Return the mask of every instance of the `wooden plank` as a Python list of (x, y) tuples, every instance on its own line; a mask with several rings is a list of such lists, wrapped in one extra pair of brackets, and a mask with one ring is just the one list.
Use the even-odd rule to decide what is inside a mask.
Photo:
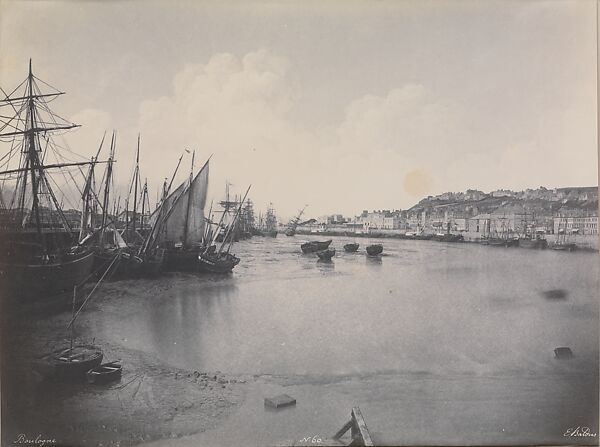
[(374, 446), (374, 445), (369, 432), (367, 428), (366, 423), (359, 408), (360, 407), (354, 407), (351, 413), (354, 424), (358, 430), (362, 439), (364, 446)]
[(352, 427), (353, 423), (352, 419), (351, 418), (333, 437), (333, 439), (338, 439), (342, 437), (346, 432), (346, 431)]

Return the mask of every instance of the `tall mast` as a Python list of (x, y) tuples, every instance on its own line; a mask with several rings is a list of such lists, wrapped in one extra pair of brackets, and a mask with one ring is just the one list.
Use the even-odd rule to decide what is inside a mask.
[(149, 208), (148, 188), (147, 183), (147, 179), (145, 179), (144, 188), (143, 186), (142, 195), (142, 202), (141, 217), (140, 228), (143, 229), (144, 227), (144, 219), (146, 210), (145, 208), (146, 202), (148, 202), (148, 206)]
[(27, 131), (29, 143), (28, 148), (28, 162), (30, 171), (32, 186), (32, 191), (33, 199), (32, 210), (35, 216), (36, 222), (36, 226), (39, 239), (42, 246), (43, 254), (47, 255), (47, 249), (45, 239), (42, 231), (39, 211), (38, 190), (38, 179), (36, 176), (36, 169), (38, 169), (38, 159), (36, 151), (35, 138), (35, 110), (33, 84), (32, 63), (30, 58), (29, 64), (28, 85), (28, 101), (29, 121), (30, 127)]
[(191, 189), (193, 185), (193, 176), (195, 153), (195, 149), (192, 154), (192, 160), (189, 181), (186, 209), (184, 228), (183, 243), (184, 247), (186, 246), (188, 241), (189, 225), (189, 216), (191, 208), (192, 201), (193, 195)]
[(137, 196), (138, 192), (139, 172), (139, 162), (140, 140), (140, 134), (138, 134), (136, 164), (134, 175), (134, 183), (135, 181), (134, 190), (134, 195), (133, 218), (133, 234), (136, 230), (137, 208)]
[(115, 133), (113, 132), (111, 140), (111, 144), (109, 157), (106, 176), (103, 201), (103, 211), (101, 231), (100, 238), (100, 248), (104, 248), (104, 239), (107, 216), (109, 203), (109, 197), (110, 183), (112, 175), (112, 168), (115, 146)]

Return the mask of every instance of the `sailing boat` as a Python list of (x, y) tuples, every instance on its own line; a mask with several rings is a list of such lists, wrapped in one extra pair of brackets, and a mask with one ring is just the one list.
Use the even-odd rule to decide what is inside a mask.
[(201, 251), (205, 248), (204, 233), (206, 222), (204, 210), (208, 188), (209, 165), (210, 157), (194, 177), (193, 172), (193, 160), (189, 179), (181, 184), (176, 190), (165, 198), (159, 209), (155, 213), (155, 224), (142, 248), (143, 251), (157, 246), (165, 249), (164, 269), (175, 271), (184, 270), (195, 270), (198, 266), (198, 258)]
[(264, 231), (266, 235), (274, 238), (277, 237), (278, 232), (277, 227), (277, 221), (275, 213), (273, 207), (272, 203), (270, 203), (265, 216)]
[(297, 226), (299, 225), (300, 219), (303, 213), (307, 206), (306, 204), (299, 212), (298, 215), (291, 219), (287, 226), (287, 228), (285, 232), (286, 236), (294, 236), (296, 231)]
[(88, 277), (93, 266), (93, 249), (77, 244), (77, 233), (65, 215), (53, 189), (57, 184), (49, 174), (54, 168), (67, 173), (66, 168), (94, 164), (98, 161), (50, 163), (50, 157), (60, 157), (59, 147), (53, 143), (53, 132), (68, 130), (79, 126), (65, 120), (50, 110), (47, 103), (63, 93), (57, 90), (47, 93), (43, 92), (38, 85), (51, 86), (33, 75), (30, 59), (28, 77), (0, 102), (0, 107), (5, 108), (0, 114), (0, 140), (9, 143), (8, 153), (2, 158), (6, 165), (17, 159), (20, 167), (0, 172), (4, 181), (16, 180), (12, 197), (3, 213), (6, 218), (3, 226), (0, 230), (0, 293), (5, 296), (20, 298), (46, 298), (68, 292)]
[(244, 197), (240, 203), (234, 216), (232, 221), (227, 226), (220, 246), (217, 250), (215, 243), (219, 234), (225, 213), (222, 213), (221, 220), (217, 225), (213, 236), (210, 226), (208, 229), (208, 235), (206, 239), (208, 242), (205, 249), (201, 252), (199, 257), (201, 269), (207, 272), (216, 273), (230, 273), (233, 269), (240, 261), (238, 257), (230, 253), (231, 248), (234, 241), (234, 236), (233, 232), (236, 227), (238, 217), (239, 217), (244, 202), (251, 187), (249, 186)]
[[(543, 249), (547, 248), (547, 240), (540, 235), (535, 234), (535, 227), (531, 228), (529, 226), (527, 223), (527, 219), (525, 219), (524, 228), (524, 235), (520, 237), (518, 241), (521, 248), (539, 249)], [(535, 219), (535, 216), (532, 217)]]
[(136, 256), (134, 252), (125, 241), (117, 229), (115, 224), (108, 212), (110, 193), (110, 188), (112, 180), (114, 158), (116, 145), (116, 134), (113, 132), (110, 145), (110, 153), (105, 175), (104, 192), (102, 203), (102, 221), (99, 228), (81, 241), (82, 244), (91, 245), (95, 245), (94, 270), (98, 276), (105, 273), (108, 266), (114, 257), (118, 256), (118, 261), (111, 270), (109, 278), (114, 280), (128, 278), (139, 272), (142, 259)]
[[(577, 249), (577, 245), (574, 243), (568, 241), (567, 236), (567, 227), (565, 219), (561, 218), (559, 222), (558, 234), (556, 242), (550, 247), (554, 250), (563, 251), (572, 251)], [(564, 226), (560, 224), (564, 222)]]

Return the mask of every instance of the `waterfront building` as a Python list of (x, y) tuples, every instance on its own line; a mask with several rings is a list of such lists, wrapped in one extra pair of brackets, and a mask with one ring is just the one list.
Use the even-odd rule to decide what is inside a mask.
[(558, 216), (553, 218), (553, 228), (554, 234), (561, 234), (565, 232), (569, 234), (594, 235), (598, 234), (598, 215), (589, 215), (587, 216)]

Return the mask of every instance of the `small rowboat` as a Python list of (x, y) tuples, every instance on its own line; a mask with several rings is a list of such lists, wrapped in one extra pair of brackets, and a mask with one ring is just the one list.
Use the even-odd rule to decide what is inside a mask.
[(326, 241), (313, 241), (307, 242), (301, 245), (301, 249), (304, 254), (313, 253), (321, 251), (326, 250), (332, 242), (332, 240), (328, 240)]
[(119, 360), (111, 362), (102, 364), (98, 366), (87, 371), (86, 376), (87, 381), (91, 384), (102, 384), (121, 379), (122, 371), (122, 366), (119, 362)]
[(317, 256), (318, 256), (320, 260), (329, 261), (335, 254), (335, 249), (327, 249), (325, 250), (324, 250), (317, 252)]
[(357, 243), (349, 243), (344, 245), (344, 250), (347, 252), (356, 252), (358, 249), (359, 248), (359, 244)]
[(382, 253), (383, 251), (383, 246), (380, 244), (374, 244), (366, 247), (367, 254), (370, 256), (376, 256)]
[(65, 349), (56, 354), (52, 354), (43, 361), (40, 366), (42, 374), (55, 379), (72, 379), (83, 378), (88, 370), (96, 367), (101, 364), (103, 356), (101, 349), (91, 345), (79, 345), (72, 348)]

